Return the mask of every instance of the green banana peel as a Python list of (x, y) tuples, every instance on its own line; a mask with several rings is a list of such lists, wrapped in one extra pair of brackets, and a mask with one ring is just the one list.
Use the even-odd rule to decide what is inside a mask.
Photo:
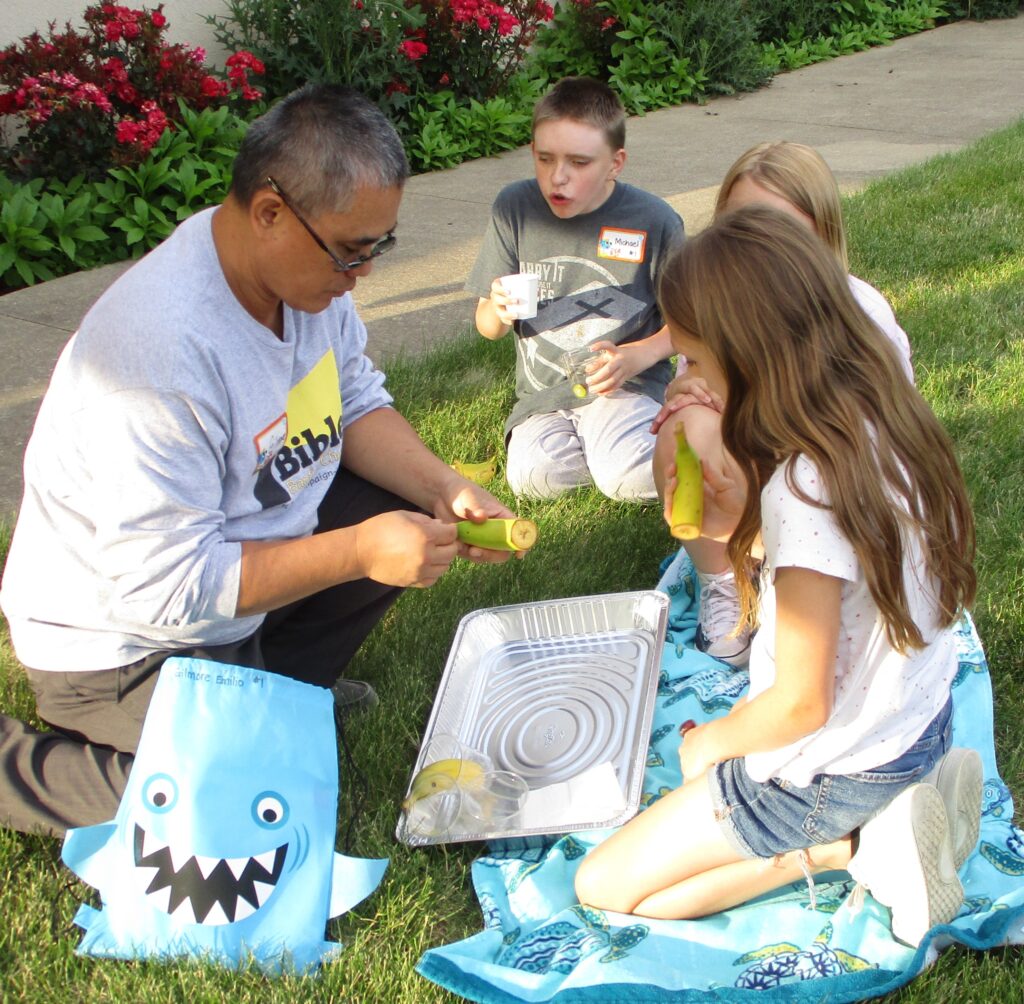
[(704, 483), (701, 462), (686, 439), (683, 423), (678, 421), (675, 429), (676, 441), (676, 483), (671, 512), (670, 532), (673, 537), (683, 540), (692, 540), (700, 536), (703, 513)]
[(466, 520), (456, 523), (458, 538), (469, 545), (491, 550), (523, 551), (528, 550), (535, 544), (538, 534), (536, 523), (531, 520), (519, 518), (494, 518), (481, 523), (476, 523)]

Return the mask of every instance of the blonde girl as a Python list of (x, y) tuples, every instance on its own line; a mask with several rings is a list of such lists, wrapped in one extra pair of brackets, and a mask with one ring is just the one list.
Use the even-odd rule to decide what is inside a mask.
[[(687, 730), (679, 752), (684, 783), (615, 833), (582, 862), (575, 885), (581, 902), (604, 909), (660, 918), (691, 918), (724, 909), (820, 870), (846, 869), (892, 909), (893, 932), (915, 945), (928, 929), (955, 916), (963, 897), (953, 845), (974, 844), (980, 812), (980, 760), (975, 759), (943, 793), (923, 780), (949, 748), (951, 708), (949, 688), (958, 666), (953, 625), (975, 596), (973, 520), (963, 479), (945, 431), (905, 374), (898, 352), (857, 305), (840, 262), (811, 231), (777, 208), (755, 205), (726, 214), (672, 255), (661, 277), (658, 296), (675, 348), (694, 364), (722, 405), (722, 438), (744, 484), (712, 474), (710, 487), (735, 522), (727, 553), (737, 581), (743, 623), (759, 628), (752, 640), (749, 696), (727, 715)], [(752, 549), (756, 539), (764, 541), (759, 590), (754, 588)], [(948, 820), (963, 818), (972, 832), (951, 835)], [(666, 483), (666, 517), (676, 481)]]
[[(741, 155), (729, 169), (718, 192), (715, 215), (755, 203), (770, 205), (788, 214), (822, 239), (847, 273), (849, 268), (840, 194), (835, 177), (819, 153), (807, 145), (782, 141), (756, 144)], [(701, 581), (698, 648), (735, 665), (745, 665), (749, 652), (749, 633), (735, 630), (738, 613), (736, 586), (726, 558), (724, 543), (730, 530), (711, 495), (708, 500), (708, 526), (712, 531), (686, 547)], [(663, 495), (665, 467), (673, 461), (675, 422), (682, 420), (689, 441), (708, 468), (737, 475), (721, 445), (720, 403), (709, 391), (698, 369), (680, 359), (680, 374), (666, 391), (666, 403), (651, 427), (658, 435), (654, 460), (654, 476), (659, 495)], [(881, 292), (862, 280), (849, 274), (847, 281), (858, 304), (898, 349), (905, 371), (913, 380), (908, 339)], [(676, 412), (679, 418), (665, 421)]]

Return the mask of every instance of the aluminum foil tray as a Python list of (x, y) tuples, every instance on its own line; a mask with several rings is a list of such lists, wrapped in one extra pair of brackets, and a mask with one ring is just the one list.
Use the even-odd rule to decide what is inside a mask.
[(395, 835), (408, 845), (532, 836), (617, 825), (634, 816), (639, 806), (669, 605), (666, 594), (652, 590), (554, 600), (483, 609), (470, 613), (460, 620), (411, 778), (425, 766), (433, 739), (450, 737), (497, 770), (519, 775), (529, 789), (522, 812), (498, 823), (461, 823), (442, 834), (414, 831), (403, 811)]

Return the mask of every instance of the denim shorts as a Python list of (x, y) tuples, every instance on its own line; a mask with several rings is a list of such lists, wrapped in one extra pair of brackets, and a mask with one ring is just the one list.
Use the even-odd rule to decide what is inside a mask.
[(789, 851), (832, 842), (853, 832), (875, 815), (909, 785), (920, 780), (950, 747), (952, 727), (952, 704), (950, 699), (909, 749), (894, 760), (871, 770), (847, 775), (818, 774), (803, 788), (778, 778), (759, 783), (748, 776), (742, 756), (715, 765), (707, 774), (715, 815), (731, 845), (745, 858), (765, 858)]

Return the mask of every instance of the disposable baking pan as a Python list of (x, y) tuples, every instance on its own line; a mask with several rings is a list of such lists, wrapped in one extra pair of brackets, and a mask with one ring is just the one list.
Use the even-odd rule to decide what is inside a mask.
[[(424, 827), (409, 812), (401, 814), (395, 836), (408, 845), (537, 836), (620, 824), (635, 814), (639, 806), (668, 612), (668, 596), (651, 590), (568, 598), (481, 609), (466, 615), (459, 623), (411, 777), (438, 758), (440, 745), (464, 749), (487, 770), (516, 775), (528, 788), (519, 811), (503, 819), (475, 818), (463, 813), (440, 826)], [(420, 804), (444, 808), (444, 799), (436, 795)]]

